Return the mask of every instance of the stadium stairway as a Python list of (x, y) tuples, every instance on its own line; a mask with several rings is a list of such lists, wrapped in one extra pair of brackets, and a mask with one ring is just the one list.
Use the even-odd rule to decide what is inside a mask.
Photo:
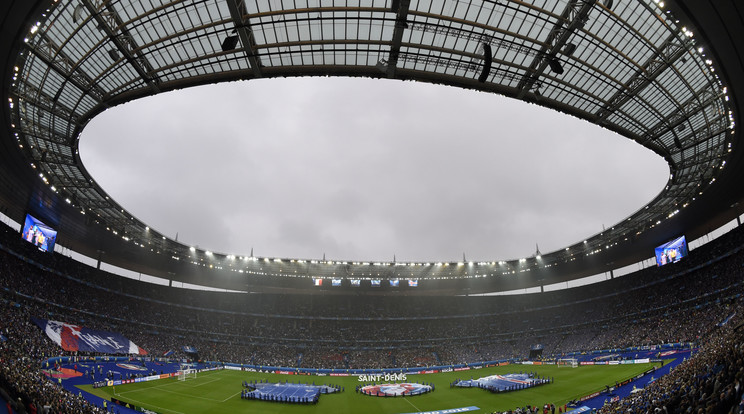
[(1, 395), (0, 397), (0, 414), (9, 414), (7, 408), (7, 402)]
[(443, 365), (441, 360), (439, 356), (437, 351), (432, 351), (432, 353), (434, 357), (437, 362), (437, 365)]

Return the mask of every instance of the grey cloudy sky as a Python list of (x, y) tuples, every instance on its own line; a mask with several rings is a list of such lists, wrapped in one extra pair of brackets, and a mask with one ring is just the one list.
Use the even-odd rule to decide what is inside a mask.
[(80, 154), (91, 175), (123, 207), (156, 230), (185, 243), (217, 252), (248, 256), (252, 247), (256, 256), (336, 259), (417, 261), (450, 260), (496, 260), (531, 256), (537, 243), (544, 254), (597, 233), (633, 213), (660, 192), (668, 178), (668, 167), (659, 156), (616, 134), (564, 114), (495, 95), (412, 82), (361, 79), (293, 78), (237, 82), (193, 88), (135, 101), (103, 112), (88, 125), (81, 138)]

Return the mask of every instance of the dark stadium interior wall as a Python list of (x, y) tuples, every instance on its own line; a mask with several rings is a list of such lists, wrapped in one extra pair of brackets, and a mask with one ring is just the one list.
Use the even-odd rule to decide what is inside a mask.
[[(17, 156), (19, 149), (14, 140), (9, 136), (10, 126), (9, 107), (4, 101), (2, 115), (0, 119), (0, 130), (3, 135), (0, 144), (0, 212), (18, 222), (22, 222), (32, 189), (37, 180), (29, 167)], [(0, 68), (0, 82), (3, 100), (9, 95), (14, 66), (19, 50), (17, 40), (28, 24), (23, 22), (29, 22), (47, 6), (45, 2), (35, 2), (20, 0), (9, 0), (0, 2), (0, 57), (2, 64)]]

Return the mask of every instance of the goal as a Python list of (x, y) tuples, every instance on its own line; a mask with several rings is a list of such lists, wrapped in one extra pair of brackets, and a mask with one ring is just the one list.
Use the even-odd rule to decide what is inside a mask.
[(197, 378), (197, 370), (195, 369), (185, 369), (183, 370), (178, 372), (177, 377), (179, 381), (185, 381), (186, 379), (193, 378), (193, 379)]
[(575, 358), (564, 358), (562, 359), (558, 359), (557, 363), (559, 367), (568, 367), (577, 368), (579, 365), (578, 360)]

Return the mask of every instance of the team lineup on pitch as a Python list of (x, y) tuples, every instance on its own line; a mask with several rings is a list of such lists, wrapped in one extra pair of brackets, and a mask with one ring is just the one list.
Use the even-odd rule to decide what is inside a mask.
[[(629, 364), (582, 366), (576, 369), (550, 365), (533, 366), (512, 364), (475, 370), (429, 374), (407, 375), (405, 382), (361, 382), (375, 376), (366, 374), (342, 376), (293, 375), (221, 369), (200, 372), (195, 377), (179, 380), (175, 377), (149, 381), (122, 383), (118, 385), (95, 388), (90, 384), (76, 385), (78, 389), (123, 408), (129, 407), (161, 414), (201, 414), (222, 412), (273, 413), (285, 412), (310, 413), (330, 412), (391, 413), (444, 412), (443, 410), (490, 412), (528, 405), (537, 406), (548, 404), (561, 407), (561, 412), (569, 402), (600, 392), (608, 385), (623, 383), (656, 369), (660, 363)], [(525, 386), (531, 378), (543, 385), (532, 387)], [(488, 388), (495, 384), (501, 384), (501, 393)], [(491, 384), (479, 387), (477, 383)], [(462, 379), (466, 373), (469, 379)]]

